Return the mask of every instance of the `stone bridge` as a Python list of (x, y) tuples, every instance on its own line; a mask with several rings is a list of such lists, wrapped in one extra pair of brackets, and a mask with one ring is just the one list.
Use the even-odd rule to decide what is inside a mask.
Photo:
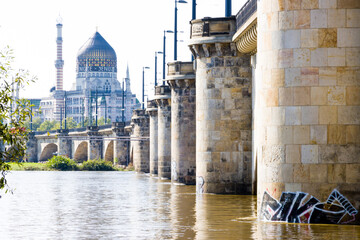
[(92, 159), (102, 159), (115, 163), (113, 164), (128, 165), (131, 160), (130, 141), (136, 141), (140, 138), (130, 137), (128, 132), (125, 131), (125, 127), (126, 123), (122, 122), (116, 122), (111, 125), (97, 126), (90, 126), (86, 128), (70, 129), (60, 129), (55, 131), (45, 132), (32, 132), (27, 143), (27, 149), (26, 160), (31, 162), (46, 161), (55, 155), (63, 155), (73, 159), (77, 162), (81, 162)]

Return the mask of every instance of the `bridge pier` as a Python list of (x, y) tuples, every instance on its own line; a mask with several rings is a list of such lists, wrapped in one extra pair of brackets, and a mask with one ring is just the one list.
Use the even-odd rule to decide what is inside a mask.
[(118, 137), (121, 139), (116, 139), (114, 142), (114, 156), (113, 163), (116, 164), (123, 165), (127, 165), (130, 161), (128, 151), (129, 153), (129, 141), (121, 138), (127, 137), (130, 135), (125, 131), (124, 126), (125, 128), (125, 122), (114, 122), (112, 125), (112, 130), (115, 134), (117, 138)]
[[(258, 202), (263, 201), (266, 205), (269, 194), (277, 200), (288, 194), (302, 192), (313, 196), (329, 205), (336, 200), (343, 206), (346, 215), (337, 222), (333, 219), (321, 218), (319, 223), (355, 224), (355, 217), (359, 225), (360, 191), (360, 99), (359, 74), (360, 60), (360, 25), (352, 20), (358, 18), (359, 1), (337, 1), (337, 4), (326, 4), (313, 1), (313, 7), (303, 3), (297, 7), (282, 5), (280, 1), (274, 1), (272, 6), (266, 1), (257, 1), (258, 33), (257, 74), (255, 115), (257, 119), (256, 123), (256, 150), (258, 154)], [(259, 219), (266, 219), (266, 209), (259, 208)], [(315, 209), (306, 221), (316, 221)], [(323, 206), (317, 213), (328, 210)], [(275, 17), (279, 16), (279, 21), (274, 22)], [(333, 195), (334, 188), (338, 191)], [(280, 220), (286, 221), (287, 217)]]
[[(35, 136), (35, 132), (30, 132), (28, 136), (29, 138), (26, 144), (27, 149), (26, 150), (25, 158), (27, 162), (38, 162), (38, 157), (37, 159), (38, 153), (38, 146), (37, 140)], [(5, 147), (4, 146), (3, 144), (2, 145), (1, 147)], [(1, 141), (0, 143), (1, 143), (4, 143)], [(2, 150), (1, 148), (0, 150)]]
[(91, 126), (87, 128), (87, 135), (89, 136), (88, 155), (88, 160), (92, 160), (101, 159), (103, 155), (102, 153), (103, 147), (103, 141), (98, 131), (100, 127), (96, 126)]
[(150, 100), (152, 101), (148, 101), (146, 110), (148, 113), (150, 117), (150, 128), (150, 135), (149, 142), (150, 146), (149, 152), (150, 150), (150, 174), (153, 175), (158, 175), (158, 108), (156, 103), (155, 100)]
[(171, 180), (177, 182), (192, 185), (196, 184), (196, 127), (195, 112), (196, 102), (195, 75), (192, 62), (177, 62), (168, 63), (168, 70), (167, 81), (171, 89), (171, 170), (172, 171)]
[(251, 185), (252, 147), (251, 143), (252, 137), (251, 130), (252, 124), (251, 77), (250, 56), (238, 54), (235, 45), (232, 41), (232, 37), (235, 32), (235, 17), (227, 18), (207, 18), (191, 21), (191, 38), (189, 46), (196, 59), (196, 163), (197, 191), (207, 193), (251, 194)]
[(58, 146), (58, 155), (67, 156), (65, 157), (72, 158), (71, 154), (72, 152), (72, 141), (69, 137), (69, 130), (65, 129), (59, 129), (57, 130)]
[(169, 86), (164, 85), (160, 86), (155, 86), (155, 94), (154, 98), (158, 106), (158, 177), (163, 178), (171, 179), (171, 107), (170, 103), (171, 99), (171, 91)]
[(137, 109), (133, 110), (133, 114), (131, 122), (132, 128), (132, 133), (131, 138), (132, 142), (131, 144), (133, 153), (132, 154), (135, 171), (140, 172), (149, 173), (149, 139), (139, 139), (145, 137), (149, 137), (149, 117), (143, 109)]

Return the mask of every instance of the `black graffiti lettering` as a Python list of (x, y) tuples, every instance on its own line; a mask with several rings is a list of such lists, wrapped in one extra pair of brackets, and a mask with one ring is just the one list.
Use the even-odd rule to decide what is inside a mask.
[(287, 216), (288, 216), (292, 206), (294, 200), (296, 196), (296, 193), (290, 192), (283, 192), (280, 198), (280, 202), (281, 206), (273, 216), (271, 220), (274, 221), (287, 221)]
[(260, 219), (263, 220), (271, 220), (271, 218), (272, 214), (268, 211), (268, 206), (274, 212), (278, 210), (280, 207), (281, 206), (278, 201), (271, 196), (267, 191), (265, 191), (263, 197), (260, 213)]
[(327, 204), (331, 204), (336, 200), (340, 203), (342, 207), (346, 210), (349, 215), (356, 215), (358, 212), (346, 198), (342, 195), (341, 195), (337, 189), (334, 189), (330, 195), (329, 196), (327, 200)]

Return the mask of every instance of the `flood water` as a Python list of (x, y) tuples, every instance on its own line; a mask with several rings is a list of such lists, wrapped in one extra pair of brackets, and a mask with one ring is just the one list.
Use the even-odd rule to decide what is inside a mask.
[(13, 194), (5, 194), (0, 200), (0, 239), (155, 239), (360, 239), (360, 226), (320, 225), (273, 223), (264, 223), (256, 221), (256, 197), (252, 196), (226, 195), (214, 195), (210, 194), (196, 195), (194, 186), (177, 185), (142, 174), (131, 172), (28, 172), (13, 172), (8, 175), (9, 185), (15, 189)]

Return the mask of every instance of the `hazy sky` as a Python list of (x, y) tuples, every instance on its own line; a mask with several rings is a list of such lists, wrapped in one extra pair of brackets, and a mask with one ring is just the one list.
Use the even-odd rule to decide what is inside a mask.
[[(126, 64), (129, 64), (132, 91), (141, 97), (142, 67), (147, 65), (152, 69), (146, 70), (145, 79), (148, 91), (152, 94), (151, 88), (154, 80), (154, 52), (163, 50), (163, 30), (174, 30), (174, 0), (104, 0), (100, 1), (90, 0), (12, 0), (10, 1), (2, 1), (0, 11), (0, 49), (8, 45), (15, 51), (16, 67), (26, 69), (38, 77), (38, 81), (30, 86), (22, 93), (23, 97), (39, 98), (49, 96), (49, 89), (55, 85), (55, 69), (54, 62), (56, 58), (56, 20), (60, 13), (63, 20), (63, 45), (64, 75), (64, 89), (69, 91), (76, 78), (76, 58), (78, 50), (94, 33), (97, 26), (99, 32), (116, 51), (118, 64), (118, 81), (125, 77)], [(178, 61), (191, 61), (191, 55), (187, 45), (190, 27), (192, 1), (188, 0), (188, 4), (178, 4), (178, 31), (184, 31), (184, 33), (178, 33), (178, 40), (184, 40), (178, 44)], [(225, 0), (197, 0), (197, 18), (210, 17), (223, 17), (225, 13)], [(166, 51), (167, 61), (173, 60), (173, 34), (167, 34)], [(236, 14), (246, 0), (233, 0), (232, 7), (232, 15)], [(158, 57), (158, 79), (162, 79), (162, 55)]]

